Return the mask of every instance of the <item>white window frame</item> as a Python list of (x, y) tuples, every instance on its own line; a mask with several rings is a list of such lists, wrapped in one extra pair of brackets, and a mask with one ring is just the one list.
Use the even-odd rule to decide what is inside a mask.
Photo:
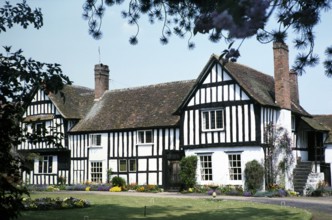
[[(137, 132), (137, 143), (140, 144), (152, 144), (153, 142), (153, 130), (140, 130), (138, 131)], [(151, 135), (151, 139), (149, 143), (147, 139), (147, 135), (148, 131)], [(141, 134), (143, 134), (143, 135), (141, 139)]]
[(54, 173), (53, 169), (54, 170), (56, 158), (55, 159), (53, 155), (43, 155), (38, 159), (37, 166), (37, 173), (40, 174), (52, 174)]
[[(200, 177), (201, 181), (213, 181), (213, 175), (212, 158), (212, 154), (200, 154), (198, 155), (199, 157), (200, 173)], [(208, 158), (207, 157), (211, 158), (208, 160), (207, 160)], [(208, 165), (209, 163), (209, 167)]]
[[(137, 164), (136, 159), (129, 159), (128, 162), (128, 168), (129, 172), (136, 172), (137, 170)], [(130, 169), (133, 167), (131, 166), (133, 161), (134, 165), (134, 169)]]
[[(102, 137), (102, 135), (100, 134), (90, 134), (90, 147), (101, 147)], [(99, 142), (98, 140), (99, 137)]]
[[(228, 160), (229, 176), (229, 180), (232, 181), (238, 182), (239, 181), (243, 181), (243, 176), (242, 161), (242, 157), (241, 153), (237, 152), (229, 152), (228, 155)], [(234, 157), (235, 155), (235, 159)]]
[[(126, 159), (120, 159), (119, 162), (119, 172), (127, 172), (128, 168), (128, 163)], [(125, 162), (125, 169), (121, 169), (121, 162)]]
[(103, 179), (103, 162), (101, 161), (90, 161), (90, 178), (91, 182), (97, 183), (101, 183)]
[[(202, 131), (220, 131), (224, 130), (225, 126), (224, 108), (221, 108), (217, 109), (209, 109), (203, 110), (201, 111), (202, 127)], [(221, 125), (220, 127), (216, 127), (219, 125), (218, 124), (217, 112), (221, 112)], [(207, 117), (208, 115), (208, 119)], [(212, 128), (213, 127), (215, 128)]]
[(295, 115), (292, 115), (291, 118), (291, 130), (294, 131), (295, 131), (296, 127), (296, 120)]

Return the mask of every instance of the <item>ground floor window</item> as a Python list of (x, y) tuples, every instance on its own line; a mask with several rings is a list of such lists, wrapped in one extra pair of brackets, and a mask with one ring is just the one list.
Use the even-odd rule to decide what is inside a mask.
[(201, 155), (199, 156), (200, 162), (201, 180), (204, 181), (211, 181), (213, 179), (212, 176), (212, 156), (210, 155)]
[(136, 159), (129, 159), (129, 171), (131, 172), (135, 172), (136, 170)]
[(102, 182), (102, 162), (91, 162), (90, 166), (91, 182), (95, 182), (98, 183)]
[(47, 174), (48, 173), (52, 173), (53, 171), (53, 156), (41, 156), (40, 160), (39, 158), (38, 167), (38, 173), (43, 173)]
[(126, 172), (127, 170), (127, 160), (123, 159), (122, 158), (119, 162), (119, 172)]
[(241, 159), (241, 154), (237, 153), (235, 154), (228, 154), (229, 164), (229, 170), (230, 180), (242, 180), (242, 176)]

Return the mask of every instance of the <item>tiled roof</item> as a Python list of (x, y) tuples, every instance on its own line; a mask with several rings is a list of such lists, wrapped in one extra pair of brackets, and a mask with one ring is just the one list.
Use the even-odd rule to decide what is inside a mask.
[(326, 139), (325, 143), (329, 143), (332, 144), (332, 115), (313, 115), (313, 118), (319, 122), (319, 123), (323, 125), (329, 130), (329, 134), (327, 140)]
[[(100, 100), (93, 102), (93, 94), (92, 90), (82, 87), (66, 87), (64, 92), (72, 94), (67, 97), (67, 108), (63, 103), (59, 95), (50, 98), (55, 101), (62, 114), (69, 118), (82, 118), (79, 122), (70, 132), (94, 132), (125, 129), (139, 129), (157, 127), (175, 126), (179, 124), (181, 110), (184, 108), (194, 93), (199, 87), (211, 67), (216, 63), (222, 64), (218, 57), (213, 55), (199, 76), (196, 80), (166, 83), (134, 88), (106, 91)], [(224, 65), (224, 67), (232, 78), (242, 87), (251, 98), (261, 105), (280, 108), (275, 102), (274, 91), (274, 81), (273, 77), (262, 73), (249, 67), (236, 63), (229, 62)], [(298, 104), (292, 101), (292, 111), (302, 116), (311, 116)]]
[[(217, 55), (212, 55), (210, 59), (198, 78), (196, 83), (195, 88), (199, 88), (199, 84), (203, 82), (204, 76), (213, 65), (215, 63), (220, 63), (226, 69), (230, 76), (234, 78), (237, 82), (247, 93), (251, 98), (260, 104), (264, 106), (269, 106), (279, 108), (275, 101), (274, 80), (272, 76), (263, 73), (244, 65), (238, 63), (230, 62), (223, 64)], [(291, 112), (301, 115), (310, 116), (299, 104), (292, 100), (291, 107)], [(187, 103), (190, 99), (190, 96), (194, 94), (192, 93), (186, 99)], [(177, 112), (181, 112), (181, 107), (183, 108), (186, 103), (184, 103)]]
[(66, 85), (61, 92), (63, 92), (65, 97), (61, 97), (60, 92), (56, 94), (50, 94), (48, 95), (51, 100), (55, 105), (63, 117), (69, 119), (80, 119), (84, 117), (87, 112), (91, 107), (93, 103), (94, 97), (94, 92), (92, 89), (80, 86)]
[(88, 113), (70, 132), (93, 132), (133, 128), (138, 129), (156, 127), (174, 126), (179, 124), (179, 116), (173, 114), (177, 108), (182, 102), (187, 93), (190, 91), (195, 81), (181, 81), (177, 82), (174, 82), (141, 87), (117, 90), (106, 91), (100, 100), (95, 102), (95, 103)]

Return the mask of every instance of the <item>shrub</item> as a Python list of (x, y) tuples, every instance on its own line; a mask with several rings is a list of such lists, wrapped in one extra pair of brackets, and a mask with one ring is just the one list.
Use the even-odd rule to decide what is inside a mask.
[(246, 163), (245, 168), (244, 174), (245, 176), (245, 181), (246, 189), (256, 191), (261, 189), (263, 185), (264, 175), (264, 169), (262, 165), (256, 160), (253, 160)]
[(186, 189), (194, 187), (196, 183), (196, 178), (197, 160), (197, 156), (189, 156), (181, 159), (180, 163), (180, 167), (181, 167), (179, 175), (182, 182), (185, 186)]
[(58, 184), (61, 185), (65, 184), (66, 182), (66, 178), (62, 176), (58, 176)]
[(126, 184), (125, 180), (121, 177), (116, 176), (114, 177), (113, 177), (111, 181), (113, 186), (115, 186), (124, 187)]
[(140, 192), (144, 192), (145, 191), (145, 187), (143, 186), (141, 186), (137, 188), (136, 191)]
[(117, 186), (115, 186), (109, 189), (111, 190), (108, 191), (113, 192), (121, 192), (122, 191), (121, 187)]
[(313, 190), (309, 193), (308, 194), (308, 195), (313, 196), (331, 196), (332, 194), (332, 188), (330, 187), (329, 187), (328, 183), (324, 181), (320, 181), (317, 186), (317, 189)]
[(110, 185), (106, 185), (102, 184), (104, 185), (100, 185), (97, 187), (97, 191), (109, 191), (111, 187)]
[(24, 198), (22, 201), (23, 205), (26, 210), (52, 210), (56, 209), (73, 208), (81, 208), (88, 207), (91, 205), (88, 201), (71, 197), (63, 199), (57, 198), (51, 198), (45, 197), (47, 198), (36, 198), (38, 199)]

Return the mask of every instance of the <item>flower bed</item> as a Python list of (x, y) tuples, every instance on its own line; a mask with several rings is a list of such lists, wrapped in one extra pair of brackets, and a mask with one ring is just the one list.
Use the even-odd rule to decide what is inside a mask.
[(52, 198), (46, 197), (44, 198), (36, 198), (38, 199), (24, 198), (22, 201), (25, 209), (28, 210), (52, 210), (59, 209), (78, 208), (82, 208), (89, 207), (90, 203), (86, 200), (79, 199), (71, 197), (63, 199), (57, 198)]

